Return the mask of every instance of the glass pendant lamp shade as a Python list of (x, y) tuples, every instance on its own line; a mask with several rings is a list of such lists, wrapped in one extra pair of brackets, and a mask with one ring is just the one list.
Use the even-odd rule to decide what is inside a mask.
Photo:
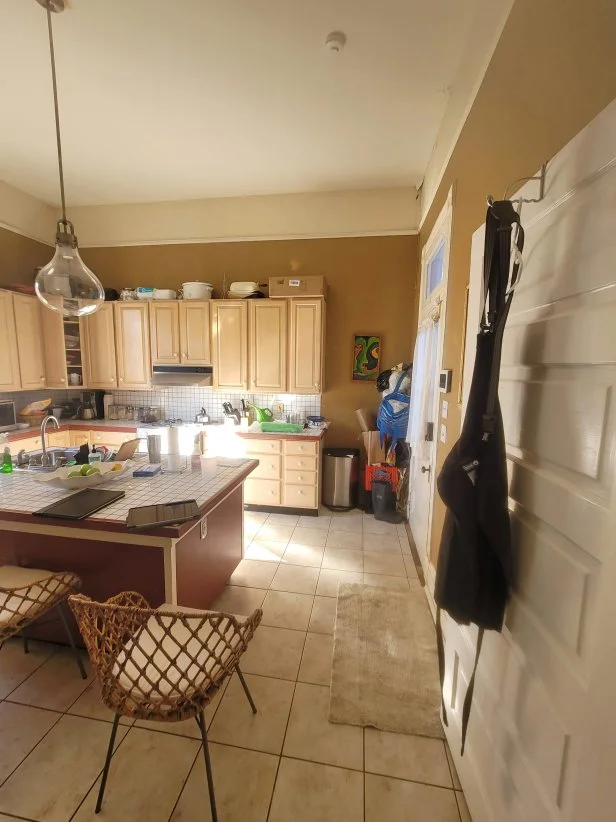
[(46, 307), (65, 316), (84, 316), (96, 312), (104, 301), (104, 290), (102, 284), (94, 274), (84, 263), (80, 257), (72, 224), (67, 220), (59, 220), (56, 237), (56, 249), (53, 259), (38, 272), (35, 282), (35, 291), (38, 297)]

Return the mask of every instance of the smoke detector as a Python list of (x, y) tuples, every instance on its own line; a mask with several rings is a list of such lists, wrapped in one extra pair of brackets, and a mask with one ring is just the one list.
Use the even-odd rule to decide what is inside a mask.
[(346, 35), (342, 32), (337, 31), (329, 33), (325, 40), (325, 47), (330, 51), (336, 53), (341, 53), (343, 50), (347, 40)]

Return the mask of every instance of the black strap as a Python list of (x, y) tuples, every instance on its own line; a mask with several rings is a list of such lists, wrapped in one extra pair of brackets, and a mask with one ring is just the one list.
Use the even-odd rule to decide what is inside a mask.
[(479, 628), (474, 666), (465, 697), (462, 715), (462, 730), (461, 755), (464, 755), (466, 736), (471, 707), (474, 688), (477, 668), (484, 635), (484, 628)]
[(448, 728), (448, 721), (444, 698), (445, 659), (444, 650), (444, 645), (441, 621), (441, 607), (437, 605), (436, 618), (437, 646), (439, 669), (443, 723)]

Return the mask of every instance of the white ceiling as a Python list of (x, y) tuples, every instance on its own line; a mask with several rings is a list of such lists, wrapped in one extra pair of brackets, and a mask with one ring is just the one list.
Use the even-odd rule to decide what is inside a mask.
[[(479, 0), (72, 0), (70, 9), (53, 17), (68, 203), (83, 205), (415, 185), (423, 176), (447, 102), (447, 89), (455, 79)], [(45, 11), (34, 0), (0, 0), (0, 178), (52, 205), (59, 200)], [(335, 56), (324, 48), (325, 37), (332, 30), (343, 30), (349, 39), (343, 54)]]

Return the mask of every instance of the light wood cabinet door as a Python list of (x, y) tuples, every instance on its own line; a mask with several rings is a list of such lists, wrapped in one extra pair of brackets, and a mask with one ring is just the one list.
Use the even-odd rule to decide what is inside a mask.
[(67, 389), (67, 368), (65, 344), (64, 323), (62, 315), (41, 305), (40, 309), (44, 354), (46, 387), (63, 389)]
[(150, 385), (151, 371), (149, 337), (148, 307), (147, 303), (131, 302), (117, 302), (114, 304), (115, 316), (116, 347), (118, 380), (118, 387), (128, 389), (147, 389)]
[(180, 364), (180, 358), (179, 306), (177, 301), (154, 301), (149, 304), (150, 334), (152, 362), (158, 364)]
[(251, 391), (269, 393), (287, 391), (287, 353), (288, 349), (287, 330), (288, 304), (287, 300), (273, 299), (249, 300), (249, 387)]
[(322, 391), (323, 358), (324, 346), (324, 301), (320, 298), (312, 299), (290, 299), (290, 359), (288, 392), (298, 394), (316, 394)]
[(56, 447), (66, 447), (70, 446), (70, 431), (57, 431), (47, 430), (47, 439), (48, 445)]
[(179, 306), (180, 346), (180, 356), (182, 364), (195, 365), (210, 365), (212, 361), (210, 340), (211, 334), (210, 319), (210, 301), (180, 301)]
[(39, 389), (46, 386), (42, 336), (40, 304), (38, 298), (20, 294), (13, 294), (17, 343), (21, 383), (22, 389)]
[(224, 300), (226, 301), (212, 301), (212, 342), (213, 384), (215, 388), (231, 390), (248, 390), (248, 305), (246, 301)]
[(3, 337), (2, 355), (0, 357), (0, 391), (8, 391), (19, 390), (21, 386), (14, 311), (12, 292), (0, 291), (0, 329), (2, 329)]
[(82, 335), (84, 374), (84, 384), (93, 389), (115, 388), (118, 384), (117, 375), (114, 309), (114, 303), (106, 302), (98, 311), (84, 319), (82, 325)]

